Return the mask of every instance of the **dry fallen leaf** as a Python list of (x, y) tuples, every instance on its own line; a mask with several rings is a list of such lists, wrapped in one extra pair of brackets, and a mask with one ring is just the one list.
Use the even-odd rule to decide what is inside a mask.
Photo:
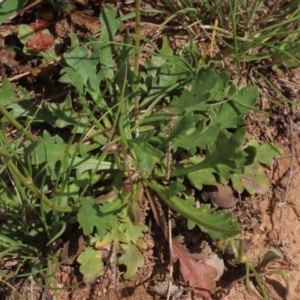
[(50, 26), (50, 22), (49, 22), (45, 20), (36, 20), (38, 21), (29, 24), (29, 27), (35, 31), (35, 32), (39, 32), (41, 30), (46, 28)]
[(216, 284), (215, 279), (217, 276), (217, 271), (213, 267), (209, 266), (197, 261), (192, 258), (190, 252), (185, 247), (173, 240), (172, 243), (173, 253), (173, 257), (175, 261), (179, 261), (181, 279), (186, 283), (188, 283), (194, 290), (195, 294), (199, 295), (203, 297), (207, 297), (215, 290)]
[(71, 21), (75, 24), (86, 28), (86, 29), (90, 31), (94, 31), (100, 28), (100, 23), (98, 19), (94, 18), (77, 11), (70, 13), (70, 15)]
[(218, 207), (228, 209), (232, 208), (236, 206), (236, 199), (234, 198), (233, 191), (230, 186), (226, 185), (218, 184), (216, 185), (206, 186), (204, 190), (202, 191), (201, 192), (201, 197), (202, 197), (204, 201), (206, 201), (210, 200), (212, 204), (216, 207)]
[(27, 45), (30, 48), (35, 51), (40, 51), (45, 50), (52, 46), (54, 42), (54, 38), (51, 36), (38, 31), (35, 36), (28, 40)]

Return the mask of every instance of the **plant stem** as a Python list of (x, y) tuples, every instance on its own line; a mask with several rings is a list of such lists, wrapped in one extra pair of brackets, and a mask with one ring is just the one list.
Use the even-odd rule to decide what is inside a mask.
[[(40, 198), (44, 203), (46, 205), (51, 208), (60, 212), (73, 212), (78, 211), (79, 207), (64, 206), (60, 206), (55, 204), (44, 195), (33, 183), (33, 181), (31, 177), (26, 178), (18, 169), (16, 165), (9, 158), (9, 160), (5, 162), (8, 168), (18, 177), (22, 184), (32, 192), (35, 196)], [(2, 154), (1, 151), (0, 149), (0, 154)]]
[[(136, 6), (135, 27), (135, 43), (134, 64), (134, 73), (136, 78), (136, 82), (137, 88), (135, 88), (136, 92), (138, 88), (139, 68), (139, 53), (141, 36), (140, 27), (140, 10), (141, 0), (136, 0)], [(135, 116), (135, 120), (136, 124), (138, 122), (139, 106), (139, 98), (138, 93), (137, 93), (134, 99), (134, 104), (135, 110), (134, 108)], [(140, 135), (139, 134), (139, 131), (137, 126), (135, 132), (136, 136)]]
[(191, 220), (200, 225), (210, 230), (221, 233), (231, 235), (229, 236), (234, 236), (240, 233), (239, 229), (225, 229), (208, 223), (196, 216), (193, 212), (190, 207), (184, 207), (186, 206), (180, 202), (182, 201), (176, 201), (175, 199), (169, 200), (157, 186), (157, 185), (154, 181), (150, 182), (145, 178), (144, 179), (144, 180), (150, 188), (154, 190), (162, 201), (170, 208), (176, 212), (180, 214), (186, 218)]
[(1, 108), (0, 106), (0, 111), (8, 120), (13, 126), (21, 132), (32, 141), (39, 141), (39, 138), (35, 136), (24, 128), (16, 119), (12, 117), (8, 111), (2, 106)]

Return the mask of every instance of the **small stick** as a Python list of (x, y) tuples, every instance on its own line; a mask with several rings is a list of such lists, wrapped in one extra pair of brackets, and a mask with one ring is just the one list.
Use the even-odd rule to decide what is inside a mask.
[[(216, 29), (213, 29), (211, 41), (210, 46), (210, 55), (212, 58), (213, 52), (214, 44), (216, 33)], [(218, 19), (215, 19), (214, 26), (214, 27), (218, 27)]]
[(289, 110), (289, 121), (291, 132), (291, 152), (290, 167), (290, 171), (288, 177), (288, 179), (284, 195), (282, 202), (279, 204), (280, 210), (280, 240), (283, 246), (285, 247), (282, 236), (283, 236), (282, 222), (283, 218), (283, 208), (285, 207), (286, 203), (287, 195), (289, 187), (291, 183), (291, 179), (293, 171), (293, 165), (295, 156), (295, 152), (294, 147), (295, 147), (294, 140), (294, 135), (292, 119)]
[(173, 257), (172, 252), (173, 254), (172, 239), (171, 222), (171, 215), (170, 208), (168, 208), (168, 229), (169, 235), (168, 233), (169, 244), (170, 262), (170, 268), (169, 277), (170, 275), (169, 281), (167, 297), (167, 300), (169, 300), (171, 295), (172, 284), (173, 272)]
[[(168, 184), (170, 180), (171, 169), (171, 165), (172, 155), (171, 156), (172, 141), (168, 142), (166, 152), (166, 157), (167, 161), (166, 172), (164, 180), (165, 183)], [(168, 131), (166, 137), (167, 138), (168, 138), (173, 127), (174, 123), (176, 119), (176, 116), (172, 116), (169, 121), (168, 127)]]

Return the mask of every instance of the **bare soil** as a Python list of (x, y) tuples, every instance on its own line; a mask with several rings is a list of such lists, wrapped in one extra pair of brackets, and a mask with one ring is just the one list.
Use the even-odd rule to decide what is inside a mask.
[[(273, 112), (278, 117), (271, 117), (252, 115), (247, 120), (249, 131), (249, 137), (260, 137), (264, 142), (270, 139), (284, 148), (284, 154), (273, 163), (266, 171), (272, 184), (268, 193), (263, 196), (251, 196), (244, 195), (238, 200), (234, 211), (238, 215), (241, 226), (245, 232), (245, 239), (249, 241), (246, 255), (255, 266), (258, 260), (268, 249), (273, 248), (279, 250), (284, 258), (271, 264), (268, 270), (279, 269), (287, 273), (290, 283), (290, 288), (288, 294), (285, 283), (280, 275), (266, 275), (262, 277), (271, 299), (278, 299), (300, 300), (300, 257), (299, 253), (300, 245), (300, 178), (298, 154), (300, 150), (298, 120), (298, 111), (294, 108), (291, 114), (285, 114), (280, 108), (276, 111), (267, 105), (264, 100), (260, 98), (260, 107)], [(112, 283), (110, 278), (117, 271), (112, 268), (107, 268), (106, 274), (88, 285), (81, 285), (69, 289), (70, 285), (76, 285), (81, 279), (75, 262), (63, 265), (55, 275), (59, 287), (67, 289), (56, 292), (60, 299), (96, 299), (123, 299), (140, 300), (165, 299), (169, 280), (169, 268), (168, 245), (159, 230), (153, 225), (149, 234), (145, 236), (145, 242), (149, 245), (148, 250), (144, 254), (146, 265), (133, 280), (122, 281), (122, 276), (116, 276), (117, 280)], [(42, 66), (39, 59), (32, 57), (23, 57), (16, 53), (9, 51), (4, 47), (10, 45), (21, 46), (16, 36), (18, 24), (33, 22), (38, 15), (47, 8), (36, 7), (27, 11), (0, 27), (0, 81), (7, 77), (17, 86), (23, 86), (30, 94), (36, 104), (41, 98), (53, 101), (63, 101), (66, 90), (64, 86), (57, 84), (59, 66)], [(252, 287), (252, 297), (246, 292), (244, 281), (244, 270), (228, 258), (224, 257), (227, 270), (219, 281), (216, 292), (211, 299), (241, 300), (246, 299), (262, 299), (257, 293), (257, 287)], [(91, 21), (87, 25), (74, 16), (58, 16), (50, 29), (52, 33), (63, 41), (62, 48), (68, 44), (68, 37), (71, 32), (84, 36), (97, 25), (97, 21)], [(55, 299), (55, 290), (42, 290), (31, 278), (26, 278), (18, 283), (14, 288), (27, 299)], [(281, 86), (284, 91), (296, 99), (299, 99), (299, 89), (285, 81), (298, 83), (300, 73), (298, 69), (290, 71), (283, 69), (283, 73), (269, 74), (273, 81)], [(148, 37), (153, 37), (160, 20), (150, 18), (143, 20), (142, 33)], [(197, 299), (185, 285), (179, 285), (171, 299)], [(80, 233), (74, 236), (70, 235), (69, 243), (75, 243), (76, 252), (82, 249), (82, 237)], [(101, 5), (95, 1), (90, 1), (89, 5), (77, 4), (86, 10), (93, 9), (95, 14), (101, 10)], [(184, 40), (183, 36), (169, 35), (170, 43), (175, 47), (181, 44)], [(120, 8), (124, 13), (134, 10), (133, 6), (122, 4)], [(198, 233), (185, 231), (184, 235), (192, 235), (186, 239), (202, 242), (192, 236)], [(133, 24), (128, 24), (128, 28), (134, 29)], [(174, 277), (177, 278), (175, 269)]]

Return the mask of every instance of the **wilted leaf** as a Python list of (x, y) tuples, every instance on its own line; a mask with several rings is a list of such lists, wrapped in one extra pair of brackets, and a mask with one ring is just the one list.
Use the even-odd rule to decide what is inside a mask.
[(50, 22), (45, 20), (36, 20), (38, 21), (29, 24), (29, 27), (35, 31), (36, 32), (41, 31), (41, 30), (46, 28), (50, 26)]
[(264, 173), (264, 168), (262, 164), (270, 164), (273, 158), (281, 154), (283, 150), (278, 146), (271, 143), (267, 143), (260, 145), (258, 140), (251, 140), (247, 146), (244, 150), (248, 155), (248, 160), (241, 174), (237, 173), (231, 175), (231, 180), (234, 188), (238, 193), (242, 193), (245, 189), (251, 194), (256, 194), (254, 193), (263, 194), (268, 191), (270, 183), (268, 178)]
[(53, 36), (46, 34), (40, 31), (38, 31), (35, 36), (31, 38), (28, 40), (26, 45), (31, 49), (35, 51), (41, 51), (46, 50), (53, 45), (54, 41), (54, 40)]
[(264, 268), (265, 267), (271, 262), (277, 259), (282, 259), (283, 257), (282, 253), (278, 250), (273, 248), (265, 252), (262, 260), (260, 264), (260, 268)]
[(273, 157), (277, 157), (281, 155), (283, 152), (283, 151), (279, 146), (272, 143), (264, 143), (258, 147), (257, 156), (257, 161), (258, 161), (263, 164), (271, 164)]
[(128, 217), (127, 222), (119, 224), (119, 229), (126, 234), (127, 237), (134, 243), (136, 243), (137, 239), (143, 236), (143, 232), (147, 231), (148, 227), (145, 225), (140, 223), (138, 224), (133, 224), (129, 218)]
[(124, 279), (129, 279), (133, 277), (136, 273), (138, 269), (144, 266), (144, 260), (143, 256), (138, 249), (135, 244), (129, 243), (131, 244), (123, 244), (122, 247), (125, 251), (125, 254), (121, 256), (118, 260), (118, 264), (126, 265), (127, 269), (127, 270), (124, 275)]
[(83, 281), (88, 284), (91, 280), (97, 276), (103, 275), (104, 271), (104, 265), (101, 256), (99, 255), (99, 251), (92, 249), (94, 248), (88, 247), (86, 250), (81, 253), (77, 259), (78, 263), (81, 265), (79, 269), (80, 271), (83, 275)]
[(173, 257), (175, 261), (179, 260), (179, 264), (180, 268), (179, 270), (181, 278), (184, 282), (189, 284), (194, 290), (195, 294), (202, 296), (209, 296), (215, 289), (216, 284), (215, 279), (217, 275), (217, 271), (212, 267), (196, 261), (192, 258), (190, 254), (186, 248), (173, 240), (172, 243), (173, 253)]

